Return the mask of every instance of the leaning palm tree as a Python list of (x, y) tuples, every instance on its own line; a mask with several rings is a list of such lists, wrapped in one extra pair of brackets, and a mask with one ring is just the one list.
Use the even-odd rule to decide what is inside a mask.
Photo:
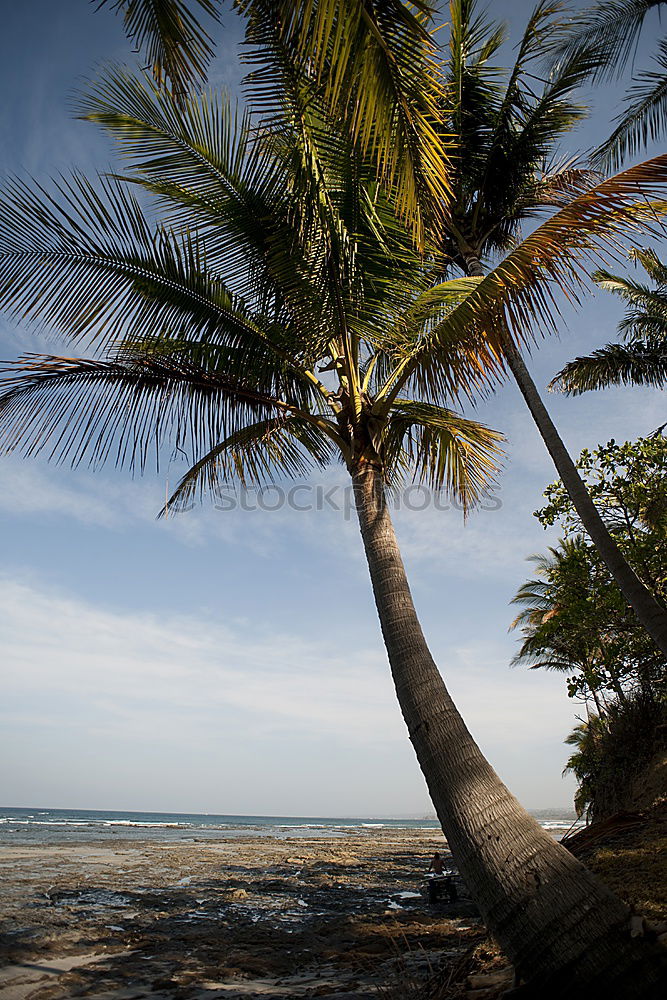
[[(435, 248), (417, 256), (411, 231), (403, 227), (369, 157), (340, 120), (331, 117), (315, 83), (294, 73), (278, 42), (271, 51), (271, 74), (281, 73), (280, 102), (262, 122), (234, 114), (227, 104), (207, 95), (179, 105), (152, 84), (119, 71), (110, 71), (90, 93), (83, 110), (113, 134), (133, 167), (129, 177), (92, 183), (79, 176), (52, 191), (15, 180), (0, 198), (0, 306), (24, 322), (51, 328), (94, 351), (90, 357), (30, 356), (8, 367), (0, 401), (1, 447), (60, 460), (117, 463), (142, 468), (151, 448), (177, 444), (197, 458), (168, 502), (173, 511), (233, 478), (249, 484), (341, 461), (351, 477), (373, 589), (400, 707), (450, 848), (489, 926), (521, 973), (547, 991), (602, 983), (626, 997), (655, 995), (667, 955), (628, 935), (626, 907), (523, 810), (481, 753), (446, 689), (418, 622), (387, 505), (386, 490), (406, 476), (455, 491), (466, 505), (476, 502), (492, 474), (499, 447), (498, 434), (453, 412), (455, 401), (486, 391), (503, 370), (499, 320), (505, 314), (518, 340), (548, 321), (551, 284), (576, 288), (584, 254), (593, 257), (645, 210), (667, 180), (667, 157), (644, 165), (574, 197), (487, 276), (432, 282), (445, 265)], [(157, 199), (164, 223), (152, 229), (126, 182), (138, 184)]]
[[(566, 218), (580, 237), (599, 226), (586, 216), (585, 202), (597, 191), (612, 190), (615, 180), (605, 181), (570, 162), (553, 166), (554, 150), (587, 112), (573, 97), (596, 63), (596, 56), (586, 48), (563, 58), (553, 69), (541, 89), (535, 85), (536, 63), (543, 59), (545, 49), (563, 37), (562, 4), (541, 0), (530, 19), (518, 48), (516, 62), (504, 78), (492, 59), (506, 38), (505, 29), (478, 13), (476, 0), (451, 0), (450, 52), (444, 73), (451, 101), (446, 126), (452, 142), (454, 164), (459, 167), (451, 175), (453, 195), (447, 238), (439, 244), (449, 263), (448, 274), (457, 271), (480, 282), (471, 296), (471, 303), (495, 290), (501, 270), (508, 281), (522, 283), (518, 272), (533, 273), (544, 267), (543, 236), (570, 242), (564, 227)], [(538, 392), (520, 352), (521, 340), (511, 333), (531, 320), (518, 297), (496, 314), (491, 336), (516, 382), (584, 526), (625, 597), (660, 650), (667, 654), (667, 613), (637, 577), (606, 528)], [(551, 276), (553, 280), (540, 305), (541, 319), (555, 332), (560, 308), (551, 288), (560, 287), (576, 299), (579, 290), (570, 281), (570, 256), (558, 254), (558, 242), (552, 244)], [(560, 205), (560, 211), (517, 247), (523, 224)], [(626, 232), (637, 222), (619, 202), (612, 210), (613, 225)], [(488, 273), (500, 256), (502, 262)]]
[(632, 251), (631, 256), (642, 265), (652, 285), (602, 271), (592, 274), (598, 285), (622, 298), (626, 304), (626, 314), (618, 328), (625, 338), (626, 344), (613, 343), (569, 363), (555, 376), (550, 385), (572, 395), (616, 385), (643, 385), (662, 389), (667, 383), (667, 268), (652, 249)]

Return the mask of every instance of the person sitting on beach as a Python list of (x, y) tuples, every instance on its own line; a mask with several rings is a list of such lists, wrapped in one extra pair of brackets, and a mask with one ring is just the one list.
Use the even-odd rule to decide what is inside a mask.
[(450, 872), (445, 873), (443, 860), (439, 852), (436, 852), (431, 860), (428, 871), (434, 873), (434, 878), (428, 880), (428, 889), (429, 903), (436, 903), (440, 897), (441, 893), (445, 893), (450, 904), (458, 900), (458, 892), (453, 878)]
[(430, 865), (428, 871), (431, 872), (431, 871), (436, 875), (443, 875), (443, 861), (439, 852), (436, 852), (431, 860)]

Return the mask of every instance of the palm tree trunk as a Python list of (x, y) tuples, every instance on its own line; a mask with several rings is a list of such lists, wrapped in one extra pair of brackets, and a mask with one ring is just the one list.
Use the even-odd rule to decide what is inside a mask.
[(588, 998), (603, 988), (607, 996), (657, 998), (659, 975), (667, 969), (667, 952), (630, 938), (627, 907), (526, 813), (501, 781), (479, 749), (454, 704), (429, 651), (418, 620), (385, 499), (380, 469), (362, 462), (353, 472), (356, 505), (377, 608), (399, 703), (422, 770), (452, 855), (488, 926), (521, 976), (538, 987), (540, 999), (586, 988)]
[(662, 653), (667, 655), (667, 613), (640, 580), (616, 545), (593, 502), (583, 481), (558, 432), (520, 355), (507, 333), (503, 332), (501, 337), (507, 362), (564, 485), (586, 530), (625, 598), (633, 609), (639, 620)]
[[(595, 545), (623, 595), (641, 623), (662, 653), (667, 656), (667, 613), (640, 580), (615, 543), (598, 512), (551, 418), (527, 369), (506, 328), (501, 326), (500, 337), (507, 362), (564, 485), (587, 533)], [(463, 254), (467, 272), (471, 276), (484, 277), (484, 271), (477, 256), (468, 251)]]

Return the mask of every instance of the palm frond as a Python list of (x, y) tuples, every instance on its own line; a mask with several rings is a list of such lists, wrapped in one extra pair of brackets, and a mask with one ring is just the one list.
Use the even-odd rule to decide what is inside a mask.
[(423, 402), (397, 399), (388, 419), (383, 440), (389, 469), (401, 465), (401, 456), (405, 456), (405, 463), (413, 473), (413, 481), (427, 484), (434, 490), (446, 490), (448, 494), (457, 498), (466, 511), (480, 501), (493, 484), (502, 450), (500, 446), (504, 436), (478, 422), (467, 419), (446, 408)]
[(665, 212), (664, 186), (667, 181), (667, 155), (662, 155), (614, 176), (591, 188), (585, 189), (540, 226), (487, 275), (416, 345), (412, 356), (397, 368), (392, 390), (386, 390), (390, 399), (410, 377), (419, 377), (420, 365), (431, 366), (442, 350), (443, 362), (450, 363), (452, 350), (459, 351), (470, 348), (490, 377), (502, 373), (502, 324), (507, 323), (510, 333), (518, 345), (530, 343), (539, 333), (555, 332), (560, 309), (557, 295), (563, 295), (576, 302), (589, 270), (601, 259), (617, 250), (622, 239), (653, 224)]
[(178, 512), (188, 508), (195, 499), (202, 499), (209, 493), (214, 499), (221, 489), (239, 483), (244, 487), (272, 484), (280, 476), (296, 477), (307, 474), (314, 466), (323, 469), (339, 454), (334, 442), (318, 427), (298, 416), (283, 415), (262, 420), (242, 427), (218, 443), (186, 472), (159, 515), (164, 517), (171, 511)]
[(47, 449), (48, 458), (77, 465), (85, 460), (93, 467), (109, 461), (143, 470), (150, 450), (154, 448), (157, 454), (168, 440), (179, 449), (191, 451), (208, 440), (209, 447), (258, 417), (281, 412), (280, 401), (256, 390), (252, 385), (213, 370), (207, 371), (185, 359), (140, 353), (133, 357), (100, 360), (29, 354), (6, 367), (0, 395), (0, 446), (5, 453), (17, 450), (29, 456)]
[(616, 169), (627, 158), (637, 154), (651, 142), (659, 141), (665, 135), (667, 116), (667, 38), (659, 42), (659, 52), (655, 59), (659, 67), (658, 71), (643, 71), (637, 74), (635, 81), (628, 91), (623, 112), (617, 118), (618, 124), (610, 136), (593, 154), (592, 162), (604, 169)]
[[(180, 106), (145, 77), (139, 77), (115, 66), (103, 72), (79, 97), (79, 107), (84, 118), (96, 122), (111, 135), (137, 175), (130, 178), (155, 195), (166, 221), (185, 230), (195, 228), (206, 241), (208, 260), (229, 275), (231, 283), (267, 301), (275, 287), (266, 274), (273, 234), (286, 222), (285, 192), (288, 178), (274, 158), (261, 154), (253, 138), (253, 127), (248, 113), (239, 114), (226, 93), (200, 94)], [(300, 271), (293, 262), (292, 273)]]
[(652, 248), (638, 248), (632, 248), (629, 254), (630, 259), (641, 264), (641, 265), (651, 279), (658, 284), (667, 287), (667, 266), (660, 259)]
[(653, 287), (627, 277), (615, 275), (606, 270), (598, 270), (591, 276), (601, 288), (619, 296), (626, 302), (626, 312), (618, 327), (625, 337), (627, 345), (609, 344), (587, 356), (577, 358), (564, 367), (551, 382), (550, 386), (572, 395), (613, 385), (625, 384), (646, 385), (662, 388), (667, 382), (667, 269), (653, 250), (636, 248), (629, 256), (640, 263), (657, 286)]
[(165, 230), (152, 230), (135, 198), (120, 182), (102, 178), (97, 187), (83, 177), (57, 183), (53, 194), (37, 184), (10, 181), (0, 199), (0, 305), (9, 313), (39, 329), (53, 330), (74, 340), (94, 341), (104, 347), (121, 342), (177, 338), (184, 340), (206, 341), (236, 349), (243, 364), (250, 366), (254, 351), (265, 365), (268, 358), (285, 370), (304, 372), (303, 344), (277, 322), (254, 312), (218, 278), (209, 273), (198, 241), (186, 234), (178, 239)]
[(654, 288), (624, 277), (600, 270), (593, 273), (592, 277), (601, 289), (614, 293), (626, 302), (626, 312), (618, 327), (628, 341), (645, 340), (648, 346), (655, 342), (663, 342), (667, 336), (667, 294), (664, 288)]
[(213, 41), (198, 19), (197, 13), (202, 13), (219, 21), (220, 0), (90, 0), (99, 9), (106, 6), (123, 16), (124, 29), (128, 37), (146, 57), (157, 84), (161, 85), (164, 78), (169, 80), (175, 97), (180, 100), (189, 86), (204, 80), (209, 62), (214, 53)]
[(591, 79), (597, 81), (621, 74), (632, 56), (647, 15), (651, 10), (660, 6), (665, 0), (600, 0), (600, 2), (576, 15), (571, 21), (569, 37), (557, 39), (552, 47), (557, 58), (569, 57), (585, 50), (597, 52), (599, 64)]
[(584, 392), (603, 388), (613, 385), (644, 385), (663, 389), (667, 384), (667, 338), (661, 346), (652, 346), (636, 341), (629, 345), (609, 344), (587, 356), (579, 357), (567, 364), (554, 378), (550, 384), (550, 388), (557, 388), (569, 395), (578, 395)]
[[(340, 214), (348, 194), (345, 178), (355, 173), (349, 150), (331, 122), (313, 126), (314, 111), (292, 100), (290, 121), (255, 131), (248, 113), (239, 116), (225, 95), (199, 95), (179, 107), (149, 81), (116, 69), (104, 73), (82, 98), (81, 111), (111, 133), (137, 173), (130, 178), (156, 196), (168, 222), (181, 231), (196, 228), (205, 247), (209, 266), (222, 271), (232, 287), (240, 291), (262, 311), (273, 313), (283, 321), (323, 330), (323, 349), (338, 321), (335, 306), (341, 291), (329, 262), (333, 259), (350, 268), (355, 251)], [(359, 200), (357, 214), (372, 214), (372, 202)], [(356, 177), (354, 190), (363, 189)]]
[(53, 194), (39, 184), (13, 180), (6, 185), (0, 204), (0, 254), (2, 306), (12, 314), (42, 327), (55, 326), (74, 338), (93, 333), (108, 342), (122, 334), (131, 337), (133, 330), (145, 336), (152, 327), (180, 326), (189, 312), (196, 311), (200, 328), (208, 329), (216, 316), (251, 332), (253, 323), (242, 316), (243, 308), (220, 283), (206, 291), (202, 273), (204, 265), (195, 241), (176, 242), (166, 231), (152, 230), (138, 203), (121, 184), (101, 177), (98, 188), (80, 175), (54, 185)]

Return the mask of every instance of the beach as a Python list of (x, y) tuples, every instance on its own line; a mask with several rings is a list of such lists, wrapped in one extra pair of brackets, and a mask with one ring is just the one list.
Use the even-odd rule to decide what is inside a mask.
[(245, 1000), (256, 997), (289, 998), (304, 997), (379, 998), (378, 987), (390, 987), (424, 980), (484, 939), (485, 933), (461, 882), (459, 902), (430, 905), (422, 890), (430, 856), (437, 850), (447, 857), (443, 836), (432, 829), (355, 829), (342, 836), (268, 836), (251, 831), (213, 842), (204, 840), (173, 841), (114, 839), (38, 844), (4, 844), (0, 851), (3, 967), (0, 973), (1, 1000), (42, 1000), (79, 996), (127, 1000), (134, 997)]

